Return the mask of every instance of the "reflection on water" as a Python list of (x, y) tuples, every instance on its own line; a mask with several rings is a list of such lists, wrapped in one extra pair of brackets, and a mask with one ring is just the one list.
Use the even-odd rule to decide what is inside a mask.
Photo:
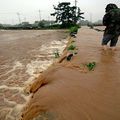
[(49, 67), (53, 62), (54, 58), (54, 54), (53, 54), (56, 49), (58, 49), (59, 53), (61, 54), (67, 42), (66, 38), (68, 33), (62, 30), (60, 31), (32, 31), (26, 31), (22, 30), (24, 31), (0, 31), (0, 120), (16, 120), (18, 117), (19, 113), (22, 108), (24, 104), (29, 98), (31, 96), (26, 96), (24, 95), (22, 89), (23, 91), (24, 84), (26, 84), (31, 81), (36, 77), (43, 71)]

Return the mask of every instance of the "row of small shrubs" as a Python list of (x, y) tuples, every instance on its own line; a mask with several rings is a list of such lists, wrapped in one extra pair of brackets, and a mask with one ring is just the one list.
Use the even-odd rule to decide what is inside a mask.
[(68, 51), (71, 50), (75, 50), (76, 48), (76, 46), (72, 44), (70, 46), (69, 45), (67, 49)]
[(78, 30), (80, 27), (79, 25), (75, 25), (75, 26), (70, 27), (69, 32), (70, 30), (70, 34), (77, 34)]
[(78, 27), (76, 26), (70, 28), (70, 33), (77, 33), (78, 31)]

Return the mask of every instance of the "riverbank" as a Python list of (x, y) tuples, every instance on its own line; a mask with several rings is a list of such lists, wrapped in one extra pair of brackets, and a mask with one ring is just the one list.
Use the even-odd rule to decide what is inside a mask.
[[(120, 120), (120, 114), (119, 116), (120, 110), (120, 81), (119, 76), (120, 72), (119, 67), (120, 69), (120, 57), (119, 53), (120, 49), (120, 43), (118, 43), (117, 50), (113, 52), (113, 51), (109, 50), (105, 51), (102, 50), (100, 45), (103, 33), (84, 27), (80, 29), (77, 35), (76, 41), (75, 43), (78, 49), (77, 52), (78, 54), (72, 57), (71, 61), (64, 59), (60, 62), (52, 66), (47, 70), (31, 85), (30, 90), (33, 94), (32, 97), (27, 106), (23, 111), (22, 120), (35, 120), (39, 119), (44, 120), (42, 119), (57, 120), (90, 120), (88, 119), (97, 120)], [(92, 62), (96, 62), (96, 66), (91, 72), (85, 65)], [(65, 53), (66, 56), (66, 52)]]

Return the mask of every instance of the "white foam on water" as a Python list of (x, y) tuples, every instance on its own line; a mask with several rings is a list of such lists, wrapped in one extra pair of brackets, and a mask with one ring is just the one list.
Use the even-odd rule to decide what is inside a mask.
[[(14, 120), (18, 120), (19, 116), (20, 118), (21, 112), (22, 110), (30, 99), (32, 95), (32, 94), (26, 96), (23, 91), (23, 88), (21, 87), (9, 87), (5, 85), (1, 85), (3, 86), (0, 86), (0, 89), (17, 90), (20, 90), (18, 91), (20, 94), (22, 98), (23, 96), (23, 98), (26, 102), (22, 104), (19, 104), (14, 101), (11, 101), (6, 98), (4, 98), (4, 102), (8, 104), (6, 105), (15, 106), (13, 107), (12, 107), (10, 111), (7, 115), (5, 120), (9, 120), (7, 119)], [(14, 113), (14, 117), (13, 115)]]
[(13, 72), (17, 69), (22, 69), (23, 68), (23, 64), (19, 61), (14, 61), (12, 69), (11, 69), (4, 74), (0, 76), (0, 78), (4, 76), (6, 76), (11, 73), (15, 73)]
[(15, 90), (19, 90), (17, 91), (21, 92), (23, 91), (23, 87), (11, 87), (6, 85), (2, 85), (1, 84), (0, 89), (4, 89)]
[(51, 61), (45, 60), (47, 61), (34, 60), (36, 61), (32, 61), (26, 65), (26, 72), (30, 77), (25, 83), (31, 82), (33, 80), (37, 77), (39, 76), (40, 72), (42, 72), (48, 68), (53, 62), (51, 59)]
[(59, 54), (61, 55), (66, 46), (65, 43), (67, 43), (67, 40), (62, 40), (64, 41), (52, 41), (50, 47), (50, 49), (55, 50), (53, 51), (58, 50)]
[(61, 45), (62, 42), (61, 41), (57, 41), (55, 40), (51, 42), (51, 45)]
[(34, 60), (36, 61), (31, 61), (31, 63), (27, 64), (26, 68), (27, 68), (26, 72), (31, 76), (34, 76), (35, 72), (41, 72), (45, 70), (46, 70), (47, 66), (48, 68), (51, 63), (52, 65), (52, 61), (42, 61)]
[(27, 96), (23, 94), (21, 94), (21, 98), (22, 97), (27, 101), (25, 102), (29, 101), (29, 100), (32, 96), (32, 94), (27, 95)]
[(7, 104), (12, 105), (16, 105), (17, 103), (13, 101), (10, 101), (5, 98), (4, 99), (4, 100)]
[(18, 68), (22, 68), (23, 66), (21, 62), (19, 61), (15, 61), (14, 64), (14, 68), (13, 66), (14, 69)]
[[(47, 69), (54, 61), (55, 59), (54, 52), (57, 50), (59, 53), (61, 55), (66, 45), (64, 44), (67, 43), (67, 40), (65, 39), (61, 41), (55, 41), (55, 40), (46, 45), (42, 45), (39, 50), (38, 48), (36, 51), (40, 51), (41, 55), (36, 55), (38, 58), (36, 60), (32, 60), (31, 62), (26, 65), (26, 73), (30, 76), (29, 79), (24, 83), (27, 84), (31, 82), (37, 77), (41, 74), (40, 73)], [(45, 58), (45, 60), (40, 60), (40, 58)], [(47, 58), (50, 58), (48, 61)]]
[(53, 54), (57, 49), (59, 53), (60, 52), (61, 55), (66, 45), (64, 44), (67, 43), (67, 40), (62, 40), (64, 41), (52, 41), (49, 45), (49, 46), (42, 45), (39, 51), (43, 51), (41, 52), (48, 54), (46, 53), (51, 54)]
[(44, 58), (46, 56), (40, 55), (36, 55), (37, 58)]
[(45, 51), (47, 48), (47, 46), (43, 45), (42, 45), (39, 50), (40, 51)]
[[(19, 120), (21, 116), (21, 112), (25, 105), (26, 104), (17, 104), (9, 113), (7, 116), (8, 118), (11, 117), (9, 118), (15, 118), (12, 120)], [(14, 116), (15, 117), (13, 117), (13, 116)]]

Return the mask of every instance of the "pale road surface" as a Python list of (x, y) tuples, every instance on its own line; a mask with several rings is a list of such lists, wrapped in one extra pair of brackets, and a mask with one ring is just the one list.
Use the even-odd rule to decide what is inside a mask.
[[(72, 58), (71, 62), (64, 61), (60, 64), (55, 66), (44, 73), (46, 82), (42, 87), (37, 90), (34, 94), (28, 105), (28, 108), (24, 112), (23, 116), (23, 120), (30, 120), (34, 117), (40, 114), (39, 119), (42, 120), (99, 120), (120, 120), (120, 41), (117, 45), (117, 50), (113, 52), (110, 50), (104, 52), (101, 48), (101, 41), (103, 33), (90, 29), (86, 27), (82, 27), (78, 33), (77, 37), (76, 44), (79, 50), (77, 55)], [(85, 73), (83, 68), (79, 69), (80, 66), (90, 62), (96, 62), (96, 66), (94, 71), (87, 71)]]

